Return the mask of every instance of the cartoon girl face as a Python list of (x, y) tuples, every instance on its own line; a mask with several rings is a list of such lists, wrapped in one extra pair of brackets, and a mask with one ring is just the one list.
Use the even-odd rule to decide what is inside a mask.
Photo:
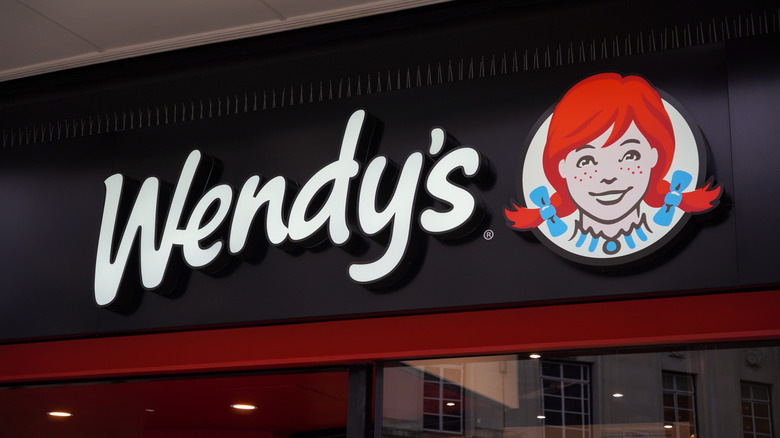
[(640, 203), (646, 194), (650, 183), (651, 171), (658, 161), (658, 151), (652, 147), (646, 138), (633, 122), (624, 134), (611, 144), (606, 144), (612, 131), (612, 127), (594, 140), (571, 151), (558, 164), (558, 171), (566, 183), (570, 197), (582, 214), (604, 224), (616, 223), (639, 208)]
[(508, 225), (515, 230), (532, 230), (556, 251), (573, 260), (597, 266), (618, 264), (634, 260), (678, 231), (687, 214), (708, 211), (717, 205), (722, 189), (710, 181), (701, 187), (689, 186), (693, 181), (701, 182), (699, 141), (686, 118), (642, 77), (602, 72), (584, 79), (572, 86), (561, 98), (550, 115), (539, 121), (536, 132), (531, 136), (523, 164), (521, 191), (525, 206), (513, 202), (504, 212)]

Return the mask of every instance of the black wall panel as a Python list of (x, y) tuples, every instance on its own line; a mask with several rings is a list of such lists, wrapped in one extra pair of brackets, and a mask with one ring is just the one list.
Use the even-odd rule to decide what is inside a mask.
[[(0, 153), (0, 278), (0, 339), (15, 339), (421, 311), (733, 290), (778, 284), (774, 196), (778, 102), (780, 96), (777, 18), (759, 4), (754, 9), (770, 13), (759, 31), (736, 33), (744, 18), (727, 5), (713, 4), (676, 15), (660, 27), (653, 18), (667, 17), (648, 3), (556, 3), (515, 6), (497, 3), (462, 3), (405, 14), (168, 55), (129, 63), (126, 76), (110, 65), (81, 72), (95, 81), (78, 82), (71, 73), (22, 81), (17, 92), (4, 84), (2, 106), (4, 147)], [(490, 184), (469, 187), (486, 206), (486, 218), (470, 236), (450, 243), (422, 233), (412, 244), (418, 250), (407, 276), (390, 288), (372, 290), (351, 282), (346, 272), (350, 263), (378, 258), (385, 245), (355, 233), (363, 245), (352, 253), (329, 245), (289, 252), (265, 244), (251, 261), (234, 260), (216, 275), (183, 269), (175, 293), (167, 297), (148, 291), (122, 313), (98, 308), (93, 301), (94, 264), (104, 196), (103, 180), (115, 172), (140, 182), (152, 174), (173, 185), (189, 152), (196, 148), (218, 160), (218, 183), (228, 183), (237, 189), (254, 173), (270, 178), (280, 174), (300, 184), (337, 157), (345, 123), (356, 109), (365, 109), (382, 123), (375, 152), (401, 164), (413, 151), (427, 149), (430, 129), (438, 125), (488, 158), (492, 172)], [(571, 85), (588, 76), (606, 71), (641, 75), (685, 106), (707, 142), (708, 171), (724, 189), (721, 207), (691, 221), (675, 243), (631, 268), (608, 271), (584, 267), (555, 255), (528, 233), (518, 233), (506, 227), (502, 209), (517, 195), (517, 181), (525, 140), (534, 124)], [(563, 31), (548, 32), (551, 21)], [(269, 42), (283, 42), (276, 51)]]

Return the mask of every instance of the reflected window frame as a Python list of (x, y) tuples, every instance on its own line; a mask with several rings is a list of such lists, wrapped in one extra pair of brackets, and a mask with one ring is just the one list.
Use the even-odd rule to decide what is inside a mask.
[[(464, 434), (464, 389), (462, 385), (464, 373), (462, 364), (450, 364), (446, 365), (429, 365), (422, 368), (423, 374), (422, 382), (423, 386), (423, 431), (460, 435)], [(452, 372), (458, 376), (454, 379), (445, 378)]]
[(774, 438), (772, 418), (771, 385), (744, 381), (740, 381), (741, 398), (743, 425), (743, 438)]
[(592, 364), (585, 362), (539, 360), (540, 374), (543, 395), (540, 406), (544, 416), (543, 422), (546, 434), (554, 432), (556, 436), (567, 438), (572, 436), (590, 438), (590, 426), (592, 422), (592, 411), (591, 382)]
[[(697, 434), (697, 420), (695, 388), (695, 375), (693, 374), (662, 370), (662, 382), (665, 437), (670, 438), (688, 438)], [(681, 424), (687, 424), (688, 428), (684, 433)], [(687, 421), (683, 418), (690, 413), (690, 417)]]

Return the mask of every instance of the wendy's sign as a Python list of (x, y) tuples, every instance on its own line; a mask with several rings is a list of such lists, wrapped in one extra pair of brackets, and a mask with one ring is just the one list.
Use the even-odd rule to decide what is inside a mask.
[[(369, 286), (381, 286), (395, 281), (409, 264), (405, 262), (412, 248), (415, 223), (426, 233), (444, 237), (457, 237), (469, 233), (480, 220), (483, 212), (477, 199), (462, 186), (484, 174), (486, 164), (481, 154), (471, 147), (451, 147), (444, 129), (432, 129), (429, 150), (412, 152), (398, 170), (385, 156), (377, 156), (365, 163), (367, 150), (373, 131), (373, 120), (362, 109), (351, 114), (345, 129), (338, 159), (320, 169), (295, 193), (296, 185), (280, 175), (267, 180), (257, 175), (250, 176), (237, 192), (227, 183), (209, 187), (210, 161), (196, 149), (186, 158), (169, 206), (160, 205), (160, 179), (148, 177), (140, 187), (127, 217), (122, 217), (124, 177), (118, 173), (105, 179), (106, 193), (96, 259), (94, 290), (98, 306), (114, 309), (123, 307), (127, 293), (120, 286), (134, 280), (126, 277), (134, 248), (137, 242), (141, 285), (146, 289), (164, 292), (174, 274), (168, 272), (174, 247), (180, 247), (183, 260), (189, 268), (215, 272), (224, 267), (229, 256), (240, 256), (251, 250), (251, 235), (264, 234), (267, 241), (277, 247), (314, 246), (328, 239), (335, 246), (349, 245), (353, 232), (347, 220), (354, 215), (362, 235), (373, 236), (385, 232), (389, 234), (385, 252), (377, 260), (352, 263), (347, 273), (354, 282)], [(167, 210), (164, 220), (159, 220), (162, 210)]]
[(410, 152), (401, 165), (393, 165), (386, 156), (367, 156), (374, 131), (374, 120), (363, 110), (354, 111), (347, 121), (337, 159), (323, 166), (300, 187), (283, 176), (265, 179), (258, 175), (249, 176), (237, 190), (228, 184), (209, 180), (214, 160), (194, 149), (185, 160), (169, 202), (161, 202), (161, 181), (155, 177), (145, 178), (132, 202), (123, 174), (115, 174), (104, 180), (106, 192), (98, 244), (94, 281), (95, 301), (102, 308), (121, 309), (130, 293), (123, 290), (138, 283), (145, 289), (165, 293), (176, 276), (171, 266), (182, 260), (188, 268), (214, 273), (223, 268), (231, 256), (244, 257), (252, 253), (258, 237), (279, 248), (311, 247), (327, 241), (337, 247), (349, 247), (354, 234), (385, 237), (381, 254), (371, 260), (354, 261), (345, 266), (344, 275), (355, 283), (369, 287), (387, 287), (405, 276), (421, 233), (457, 239), (472, 234), (484, 217), (484, 209), (505, 215), (512, 230), (532, 230), (538, 238), (557, 253), (576, 262), (598, 266), (618, 265), (639, 260), (669, 242), (692, 214), (708, 211), (716, 205), (723, 190), (706, 179), (703, 143), (697, 129), (674, 99), (664, 97), (642, 78), (608, 73), (590, 77), (574, 85), (551, 111), (540, 119), (530, 134), (522, 165), (519, 191), (521, 202), (504, 209), (497, 205), (483, 207), (481, 198), (465, 188), (469, 183), (481, 181), (488, 170), (487, 159), (474, 146), (455, 147), (441, 128), (431, 129), (428, 150)]
[(664, 245), (679, 231), (691, 214), (706, 212), (717, 206), (722, 190), (707, 177), (704, 145), (697, 126), (692, 123), (681, 106), (670, 98), (664, 97), (641, 77), (606, 73), (586, 78), (569, 89), (551, 111), (543, 116), (530, 134), (522, 166), (522, 183), (518, 194), (524, 206), (514, 202), (504, 212), (510, 228), (523, 231), (530, 230), (551, 249), (562, 256), (583, 264), (599, 266), (619, 265), (640, 259)]

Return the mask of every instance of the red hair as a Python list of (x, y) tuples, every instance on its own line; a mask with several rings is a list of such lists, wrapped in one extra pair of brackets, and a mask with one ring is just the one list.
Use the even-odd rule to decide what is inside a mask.
[[(670, 189), (670, 183), (664, 180), (670, 168), (675, 148), (674, 133), (671, 122), (658, 92), (645, 80), (637, 76), (622, 76), (616, 73), (603, 73), (586, 78), (567, 91), (556, 106), (551, 121), (543, 154), (543, 168), (546, 176), (556, 192), (551, 198), (551, 204), (555, 206), (558, 217), (566, 217), (578, 209), (569, 195), (566, 183), (558, 171), (559, 162), (575, 149), (591, 142), (612, 127), (612, 131), (605, 145), (610, 145), (623, 136), (633, 122), (658, 154), (657, 163), (652, 170), (648, 190), (643, 201), (652, 207), (658, 208), (664, 205), (664, 198)], [(711, 187), (709, 183), (704, 187), (685, 194), (679, 206), (684, 212), (699, 212), (709, 210), (720, 197), (720, 186)], [(543, 222), (536, 208), (527, 209), (513, 204), (514, 209), (505, 209), (505, 215), (514, 228), (523, 229), (535, 228)]]

